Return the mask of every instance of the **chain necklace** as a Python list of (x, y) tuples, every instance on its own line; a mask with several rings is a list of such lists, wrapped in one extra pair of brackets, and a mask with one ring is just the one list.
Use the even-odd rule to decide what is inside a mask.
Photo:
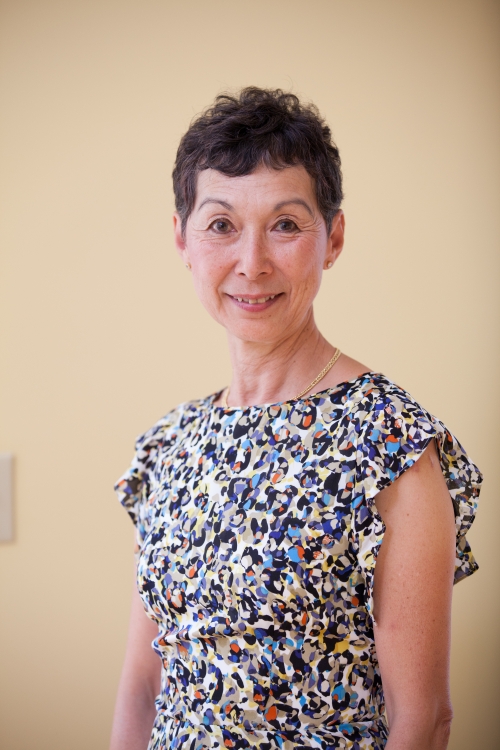
[[(329, 371), (334, 365), (340, 356), (341, 352), (339, 348), (336, 348), (335, 352), (332, 358), (311, 383), (302, 391), (291, 400), (296, 400), (301, 398), (307, 393), (318, 383), (322, 380), (322, 379)], [(224, 390), (224, 395), (222, 401), (222, 406), (229, 409), (227, 401), (229, 393), (230, 388), (229, 386)]]

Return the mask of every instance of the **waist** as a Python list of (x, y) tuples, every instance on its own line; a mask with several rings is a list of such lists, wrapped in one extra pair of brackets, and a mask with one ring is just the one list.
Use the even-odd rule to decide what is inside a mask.
[(171, 716), (165, 710), (159, 709), (154, 725), (153, 735), (160, 740), (164, 739), (166, 747), (171, 747), (174, 739), (176, 748), (188, 747), (195, 736), (198, 742), (206, 739), (207, 746), (215, 746), (217, 740), (221, 747), (283, 748), (283, 742), (287, 742), (287, 750), (294, 750), (295, 746), (304, 750), (304, 747), (321, 748), (328, 746), (329, 750), (335, 748), (357, 747), (361, 750), (383, 750), (388, 738), (388, 729), (384, 716), (363, 722), (352, 722), (334, 723), (330, 726), (302, 725), (294, 729), (277, 729), (272, 726), (263, 724), (256, 726), (246, 723), (237, 725), (227, 721), (223, 724), (192, 721), (193, 717)]
[(218, 664), (196, 660), (189, 667), (176, 659), (165, 662), (162, 672), (162, 687), (156, 703), (158, 712), (167, 717), (199, 727), (240, 728), (246, 731), (281, 732), (335, 732), (346, 736), (354, 726), (357, 731), (365, 731), (366, 726), (381, 723), (385, 726), (383, 696), (380, 680), (375, 672), (365, 665), (349, 664), (343, 671), (343, 682), (334, 681), (338, 673), (317, 673), (304, 680), (299, 674), (293, 682), (282, 678), (273, 668), (256, 670), (249, 664), (250, 671), (238, 669), (236, 665)]

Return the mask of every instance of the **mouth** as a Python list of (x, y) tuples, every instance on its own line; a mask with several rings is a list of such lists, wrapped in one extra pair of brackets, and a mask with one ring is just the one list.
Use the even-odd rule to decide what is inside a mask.
[(233, 297), (236, 301), (248, 304), (262, 304), (270, 300), (274, 299), (277, 295), (271, 295), (265, 297), (255, 298), (239, 297), (235, 296)]
[(228, 295), (240, 308), (253, 311), (255, 312), (266, 309), (276, 301), (276, 300), (283, 295), (281, 293), (277, 294), (265, 295), (260, 296)]

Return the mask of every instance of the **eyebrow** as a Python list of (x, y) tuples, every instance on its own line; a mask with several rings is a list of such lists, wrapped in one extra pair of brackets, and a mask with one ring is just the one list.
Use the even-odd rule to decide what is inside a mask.
[(314, 219), (313, 211), (307, 203), (307, 202), (299, 198), (295, 198), (297, 199), (292, 199), (283, 201), (277, 204), (274, 208), (275, 211), (278, 211), (288, 205), (298, 205), (304, 207)]
[[(288, 205), (298, 205), (304, 207), (313, 218), (314, 216), (313, 212), (307, 202), (299, 198), (282, 201), (275, 205), (274, 210), (278, 211)], [(224, 200), (208, 197), (203, 200), (197, 210), (201, 210), (201, 208), (207, 204), (214, 203), (220, 205), (228, 210), (232, 210), (233, 206)]]
[(227, 209), (228, 210), (232, 210), (233, 206), (224, 200), (208, 197), (207, 198), (203, 200), (197, 210), (199, 211), (203, 206), (209, 203), (213, 203), (218, 204)]

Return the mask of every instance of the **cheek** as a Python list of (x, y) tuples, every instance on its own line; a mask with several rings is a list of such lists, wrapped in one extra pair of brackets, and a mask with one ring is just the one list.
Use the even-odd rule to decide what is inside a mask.
[(288, 274), (296, 293), (296, 297), (304, 300), (313, 300), (320, 288), (322, 273), (322, 265), (315, 249), (308, 246), (301, 248), (299, 253), (294, 257), (293, 262), (288, 265)]
[(211, 284), (216, 283), (226, 275), (230, 266), (231, 255), (226, 248), (222, 247), (205, 240), (204, 242), (192, 243), (189, 249), (190, 256), (193, 268), (198, 276), (211, 282)]
[(299, 305), (304, 308), (309, 308), (313, 303), (318, 293), (320, 286), (321, 276), (316, 273), (310, 275), (307, 279), (303, 278), (299, 286), (297, 295), (296, 296)]
[(219, 289), (226, 275), (226, 273), (220, 260), (211, 259), (206, 257), (202, 259), (195, 259), (192, 266), (192, 270), (193, 284), (198, 297), (206, 309), (213, 315), (219, 307), (220, 301)]

